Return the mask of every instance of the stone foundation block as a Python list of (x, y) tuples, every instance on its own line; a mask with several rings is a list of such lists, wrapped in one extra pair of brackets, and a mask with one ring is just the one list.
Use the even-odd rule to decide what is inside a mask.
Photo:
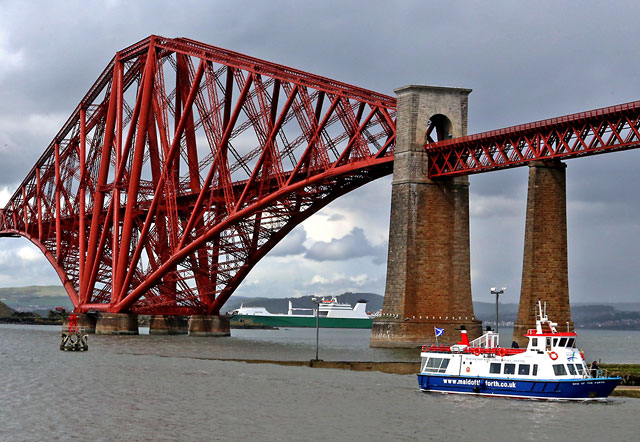
[(95, 333), (101, 335), (139, 335), (138, 326), (138, 318), (137, 314), (127, 313), (101, 313), (98, 316), (96, 324)]
[(191, 336), (205, 337), (216, 336), (230, 336), (230, 326), (228, 317), (217, 315), (190, 315), (188, 322), (188, 334)]
[(188, 317), (179, 315), (152, 315), (150, 318), (150, 326), (149, 333), (153, 335), (184, 335), (188, 334)]
[(446, 331), (438, 339), (438, 345), (451, 345), (457, 343), (460, 339), (460, 328), (464, 325), (467, 330), (470, 341), (482, 335), (482, 322), (474, 319), (450, 320), (442, 320), (408, 319), (403, 320), (392, 318), (376, 318), (373, 322), (370, 345), (374, 347), (403, 348), (417, 348), (423, 345), (436, 344), (435, 333), (435, 327), (442, 328)]

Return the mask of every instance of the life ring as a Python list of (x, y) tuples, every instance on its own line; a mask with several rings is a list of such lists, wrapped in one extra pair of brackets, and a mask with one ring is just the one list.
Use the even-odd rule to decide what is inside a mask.
[(503, 357), (506, 355), (506, 350), (503, 348), (499, 348), (496, 353), (497, 353), (498, 356)]
[(558, 358), (558, 354), (554, 351), (553, 351), (549, 353), (549, 357), (553, 360), (557, 360)]
[(467, 373), (470, 372), (470, 366), (469, 368), (467, 365), (466, 370)]
[(475, 356), (479, 356), (481, 353), (481, 352), (480, 348), (474, 348), (473, 353)]

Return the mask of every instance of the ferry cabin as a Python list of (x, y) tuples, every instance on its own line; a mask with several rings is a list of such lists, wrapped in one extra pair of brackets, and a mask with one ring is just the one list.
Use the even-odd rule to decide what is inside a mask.
[[(591, 377), (589, 371), (579, 351), (575, 346), (576, 338), (575, 333), (556, 333), (555, 336), (542, 336), (530, 337), (527, 349), (507, 349), (491, 345), (483, 346), (467, 346), (463, 349), (444, 347), (423, 347), (421, 373), (441, 374), (457, 376), (481, 376), (487, 378), (515, 379), (536, 378), (540, 379), (563, 378), (567, 379)], [(481, 337), (488, 341), (497, 340), (497, 333), (490, 332)]]

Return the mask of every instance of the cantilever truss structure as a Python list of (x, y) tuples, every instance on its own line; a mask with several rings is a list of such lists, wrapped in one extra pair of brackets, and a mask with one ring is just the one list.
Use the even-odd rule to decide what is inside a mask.
[(57, 271), (77, 311), (90, 310), (163, 314), (216, 314), (252, 267), (298, 224), (336, 198), (372, 180), (391, 173), (395, 138), (395, 98), (182, 38), (172, 39), (152, 36), (117, 53), (0, 214), (0, 236), (25, 236), (40, 248)]
[[(25, 236), (38, 246), (57, 271), (77, 311), (90, 310), (163, 314), (216, 314), (256, 263), (297, 225), (336, 198), (368, 182), (391, 173), (395, 141), (395, 98), (182, 38), (170, 39), (153, 36), (117, 53), (7, 204), (0, 212), (0, 236)], [(563, 159), (640, 147), (640, 101), (425, 145), (429, 160), (430, 179), (522, 166), (533, 160)], [(430, 141), (434, 125), (430, 126), (424, 139)]]

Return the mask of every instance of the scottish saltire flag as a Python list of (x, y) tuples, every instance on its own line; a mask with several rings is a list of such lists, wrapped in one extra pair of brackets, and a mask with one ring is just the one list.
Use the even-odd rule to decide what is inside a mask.
[(444, 333), (445, 330), (442, 328), (440, 328), (434, 327), (435, 331), (435, 337), (439, 337), (440, 336)]

